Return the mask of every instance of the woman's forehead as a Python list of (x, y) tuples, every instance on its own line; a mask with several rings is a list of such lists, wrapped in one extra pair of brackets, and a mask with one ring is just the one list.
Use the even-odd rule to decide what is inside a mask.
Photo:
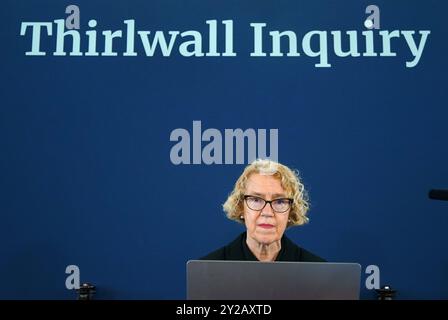
[(284, 195), (286, 190), (282, 187), (280, 179), (279, 179), (272, 175), (267, 175), (253, 174), (249, 176), (246, 185), (246, 191), (249, 191), (256, 195), (269, 195), (273, 196), (278, 195)]

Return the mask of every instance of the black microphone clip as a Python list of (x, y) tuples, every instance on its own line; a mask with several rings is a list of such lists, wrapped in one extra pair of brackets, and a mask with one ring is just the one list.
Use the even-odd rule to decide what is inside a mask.
[(439, 200), (448, 201), (448, 190), (440, 189), (431, 189), (428, 194), (428, 195), (430, 199)]

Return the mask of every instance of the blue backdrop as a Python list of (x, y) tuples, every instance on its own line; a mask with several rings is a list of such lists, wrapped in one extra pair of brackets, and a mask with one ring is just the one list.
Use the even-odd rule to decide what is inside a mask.
[[(432, 201), (427, 198), (429, 188), (448, 188), (446, 55), (448, 50), (445, 12), (448, 8), (444, 1), (251, 1), (75, 1), (3, 1), (0, 16), (1, 61), (0, 85), (0, 277), (3, 288), (0, 299), (75, 299), (76, 293), (65, 287), (67, 265), (79, 266), (81, 282), (91, 282), (99, 288), (96, 297), (107, 299), (185, 299), (185, 261), (201, 256), (231, 241), (244, 227), (226, 219), (221, 207), (245, 164), (173, 164), (169, 155), (176, 142), (170, 141), (171, 131), (182, 127), (192, 134), (194, 121), (201, 121), (202, 129), (215, 128), (224, 135), (225, 129), (278, 129), (278, 160), (300, 171), (311, 198), (310, 224), (288, 230), (287, 235), (300, 245), (331, 261), (359, 262), (363, 267), (362, 298), (376, 298), (365, 286), (365, 267), (376, 264), (380, 270), (381, 284), (390, 284), (399, 291), (399, 298), (448, 298), (448, 202)], [(79, 7), (82, 52), (87, 51), (86, 29), (98, 30), (98, 51), (105, 49), (100, 37), (102, 30), (122, 30), (126, 35), (124, 20), (134, 19), (138, 31), (197, 30), (203, 34), (204, 53), (208, 49), (207, 20), (219, 21), (218, 47), (223, 51), (223, 20), (233, 20), (233, 44), (236, 57), (183, 57), (175, 48), (168, 58), (159, 53), (147, 57), (141, 42), (135, 41), (136, 56), (123, 56), (127, 43), (122, 39), (113, 43), (118, 56), (54, 56), (56, 26), (53, 20), (66, 18), (65, 8), (72, 3)], [(364, 24), (368, 4), (377, 4), (381, 13), (381, 30), (431, 30), (419, 63), (411, 69), (404, 64), (413, 58), (402, 36), (391, 41), (396, 57), (337, 57), (332, 50), (330, 30), (367, 30)], [(266, 22), (266, 42), (269, 30), (293, 30), (298, 36), (300, 57), (250, 57), (254, 46), (252, 22)], [(329, 68), (316, 68), (319, 58), (306, 57), (300, 44), (303, 35), (310, 30), (328, 31)], [(22, 22), (53, 22), (52, 38), (42, 31), (41, 48), (48, 53), (44, 56), (24, 55), (31, 50), (31, 29), (21, 36)], [(375, 51), (381, 52), (381, 39), (376, 35)], [(96, 28), (86, 27), (90, 18), (99, 22)], [(359, 35), (359, 51), (366, 47)], [(66, 52), (72, 47), (67, 37)]]

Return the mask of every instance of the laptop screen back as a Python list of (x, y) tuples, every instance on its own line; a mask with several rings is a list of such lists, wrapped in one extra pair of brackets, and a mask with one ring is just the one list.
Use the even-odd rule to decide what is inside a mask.
[(279, 300), (354, 300), (359, 299), (361, 266), (355, 263), (343, 263), (291, 262), (266, 262), (244, 261), (221, 261), (189, 260), (187, 264), (187, 299), (192, 300)]

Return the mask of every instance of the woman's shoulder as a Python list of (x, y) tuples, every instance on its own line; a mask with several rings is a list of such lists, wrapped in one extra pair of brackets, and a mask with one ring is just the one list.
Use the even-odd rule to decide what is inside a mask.
[(307, 249), (301, 247), (296, 244), (291, 240), (285, 236), (284, 237), (284, 244), (285, 246), (284, 259), (288, 261), (314, 262), (327, 262), (326, 260), (312, 252), (307, 250)]
[(244, 232), (235, 239), (226, 245), (209, 253), (199, 260), (244, 260), (244, 254), (242, 248), (242, 237), (244, 237)]
[(209, 253), (206, 255), (200, 258), (200, 260), (225, 260), (225, 247), (223, 247)]
[(301, 248), (301, 261), (306, 262), (327, 262), (326, 260), (315, 254), (303, 248)]

